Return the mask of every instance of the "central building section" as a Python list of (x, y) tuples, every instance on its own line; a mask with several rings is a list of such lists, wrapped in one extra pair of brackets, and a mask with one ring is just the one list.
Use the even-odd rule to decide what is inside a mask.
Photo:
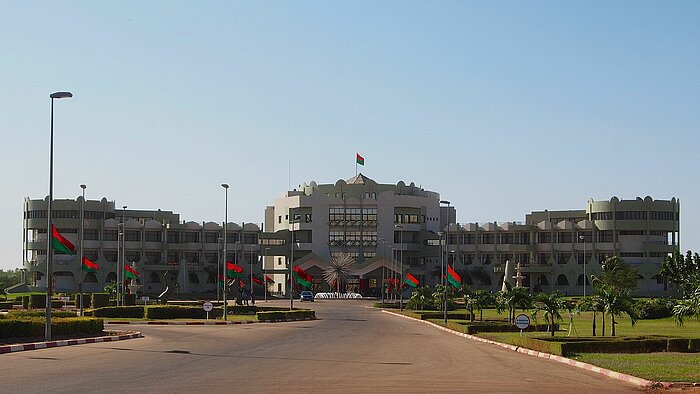
[[(360, 173), (351, 179), (338, 181), (334, 184), (318, 184), (314, 182), (301, 185), (299, 190), (288, 191), (271, 206), (266, 208), (265, 227), (274, 231), (274, 237), (266, 241), (270, 246), (271, 255), (265, 259), (265, 268), (276, 275), (277, 291), (286, 292), (287, 274), (290, 260), (313, 276), (313, 291), (330, 291), (330, 287), (322, 278), (323, 271), (335, 259), (346, 253), (354, 259), (353, 276), (340, 286), (342, 291), (355, 291), (367, 295), (380, 295), (382, 282), (393, 276), (400, 277), (402, 264), (404, 275), (407, 271), (420, 278), (433, 271), (435, 264), (439, 262), (439, 248), (427, 240), (436, 240), (438, 231), (442, 228), (440, 198), (438, 193), (424, 190), (412, 183), (380, 184)], [(443, 207), (443, 220), (454, 219), (453, 208)]]

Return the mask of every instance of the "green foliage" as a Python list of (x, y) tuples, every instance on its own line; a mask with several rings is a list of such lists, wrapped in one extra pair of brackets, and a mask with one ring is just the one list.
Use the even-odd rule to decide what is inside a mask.
[(438, 309), (442, 310), (445, 302), (445, 294), (447, 301), (447, 310), (455, 309), (456, 305), (454, 292), (450, 289), (445, 290), (445, 286), (441, 285), (437, 285), (434, 292), (432, 294), (432, 302), (434, 306)]
[(693, 253), (689, 250), (684, 257), (677, 249), (673, 254), (667, 256), (661, 266), (660, 274), (669, 280), (674, 287), (680, 292), (683, 298), (690, 296), (700, 285), (700, 255), (697, 253)]
[[(541, 293), (536, 294), (533, 299), (533, 308), (532, 316), (534, 320), (537, 320), (537, 315), (541, 310), (544, 314), (544, 317), (554, 328), (555, 320), (561, 321), (562, 317), (559, 310), (565, 309), (571, 311), (571, 309), (568, 304), (563, 298), (563, 295), (557, 291), (554, 292), (549, 294)], [(551, 336), (554, 336), (555, 330), (551, 329)]]
[(107, 318), (144, 318), (144, 306), (135, 306), (111, 307), (107, 307), (97, 308), (92, 311), (92, 316), (96, 317)]
[[(6, 316), (10, 319), (20, 319), (41, 318), (45, 318), (45, 310), (14, 310), (9, 312)], [(76, 317), (76, 313), (71, 311), (59, 311), (51, 310), (51, 317), (63, 318)]]
[[(82, 303), (83, 301), (83, 308), (87, 308), (91, 307), (91, 295), (87, 293), (84, 293)], [(80, 294), (78, 293), (74, 295), (74, 299), (76, 307), (80, 307)]]
[(406, 307), (411, 310), (438, 309), (434, 304), (432, 294), (432, 290), (430, 286), (420, 286), (414, 289), (408, 302)]
[(93, 293), (92, 296), (91, 300), (91, 304), (93, 308), (100, 308), (109, 306), (109, 302), (110, 294), (106, 293)]
[(33, 294), (29, 296), (29, 308), (33, 308), (36, 309), (41, 308), (45, 308), (46, 306), (46, 294)]
[[(144, 317), (147, 319), (176, 319), (180, 318), (199, 319), (204, 319), (207, 317), (207, 313), (200, 307), (179, 306), (167, 305), (159, 305), (155, 306), (150, 306), (145, 309)], [(222, 316), (223, 314), (222, 308), (214, 308), (209, 314), (209, 318), (217, 318)]]
[(602, 264), (602, 271), (600, 275), (592, 275), (592, 286), (596, 289), (604, 287), (609, 287), (619, 291), (630, 293), (637, 289), (638, 283), (637, 272), (627, 264), (618, 256), (612, 256), (605, 259)]
[(654, 319), (667, 318), (672, 316), (674, 302), (672, 300), (665, 298), (650, 298), (646, 299), (640, 299), (635, 301), (635, 309), (636, 307), (640, 319)]
[(8, 270), (0, 270), (0, 293), (5, 293), (1, 291), (6, 288), (14, 285), (21, 282), (21, 269), (17, 268), (13, 270), (12, 269)]
[(300, 320), (315, 319), (315, 310), (295, 310), (291, 311), (287, 310), (285, 311), (271, 311), (259, 312), (256, 314), (258, 321), (269, 321), (292, 320)]
[(515, 312), (516, 308), (520, 308), (522, 310), (530, 309), (532, 302), (532, 298), (527, 288), (519, 287), (512, 287), (507, 285), (508, 289), (505, 291), (498, 292), (496, 296), (496, 308), (498, 312), (509, 311), (509, 316), (508, 321), (513, 322), (515, 318)]
[(626, 313), (630, 318), (633, 326), (639, 318), (634, 304), (634, 300), (628, 292), (611, 286), (600, 287), (600, 285), (597, 290), (603, 307), (604, 313), (611, 316), (611, 335), (615, 337), (616, 331), (615, 317)]
[[(51, 329), (53, 335), (58, 336), (93, 335), (102, 333), (104, 328), (102, 319), (88, 318), (58, 318), (52, 320)], [(45, 320), (36, 318), (24, 318), (22, 319), (4, 319), (0, 320), (0, 338), (38, 338), (43, 337), (45, 329)]]
[(686, 317), (691, 316), (696, 318), (694, 319), (700, 320), (700, 286), (698, 286), (692, 294), (681, 300), (679, 300), (673, 309), (673, 314), (677, 324), (679, 325), (683, 325)]

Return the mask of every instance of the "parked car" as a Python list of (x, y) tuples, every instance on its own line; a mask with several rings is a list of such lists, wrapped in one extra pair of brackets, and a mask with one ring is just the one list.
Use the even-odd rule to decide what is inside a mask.
[(302, 291), (300, 294), (300, 300), (301, 302), (308, 301), (314, 302), (314, 295), (312, 291)]

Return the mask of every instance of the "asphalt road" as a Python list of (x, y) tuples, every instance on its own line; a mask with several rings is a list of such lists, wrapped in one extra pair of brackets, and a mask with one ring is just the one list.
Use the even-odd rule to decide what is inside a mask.
[(0, 356), (2, 367), (0, 393), (162, 392), (174, 393), (209, 392), (286, 392), (353, 393), (376, 392), (598, 392), (640, 392), (633, 386), (586, 371), (461, 338), (434, 328), (367, 308), (369, 302), (327, 300), (302, 304), (316, 309), (318, 321), (220, 326), (112, 326), (140, 330), (146, 338), (5, 354)]

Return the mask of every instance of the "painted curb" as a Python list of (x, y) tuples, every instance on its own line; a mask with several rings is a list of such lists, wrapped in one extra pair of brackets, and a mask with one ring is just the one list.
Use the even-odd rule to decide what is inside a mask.
[(7, 353), (11, 353), (23, 351), (34, 350), (57, 347), (69, 346), (94, 343), (109, 342), (139, 338), (143, 338), (142, 333), (138, 332), (128, 334), (80, 339), (74, 339), (57, 341), (39, 342), (24, 344), (0, 346), (0, 354)]
[(468, 334), (458, 332), (431, 322), (414, 318), (386, 310), (382, 310), (382, 312), (427, 324), (439, 329), (464, 338), (494, 345), (523, 354), (551, 360), (596, 373), (633, 384), (639, 387), (646, 388), (669, 387), (673, 385), (672, 383), (651, 381), (589, 364), (564, 357), (532, 350), (479, 337)]
[(125, 324), (134, 325), (231, 325), (252, 324), (265, 323), (288, 322), (301, 321), (318, 320), (314, 318), (308, 319), (286, 319), (262, 321), (229, 321), (225, 322), (221, 321), (196, 321), (192, 322), (182, 321), (105, 321), (104, 324), (121, 325)]

